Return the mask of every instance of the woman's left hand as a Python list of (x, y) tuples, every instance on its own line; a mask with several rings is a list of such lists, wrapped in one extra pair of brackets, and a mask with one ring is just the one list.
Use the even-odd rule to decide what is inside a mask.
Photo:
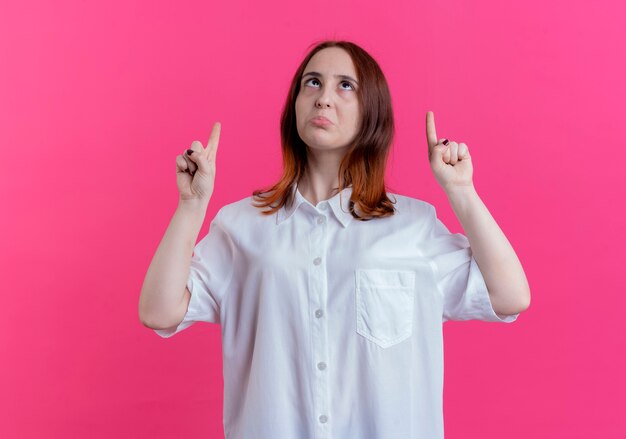
[(430, 165), (435, 177), (437, 181), (447, 194), (455, 191), (473, 187), (472, 174), (473, 176), (473, 168), (468, 148), (466, 144), (449, 141), (446, 146), (442, 143), (447, 139), (443, 138), (438, 140), (435, 129), (434, 114), (431, 110), (426, 113), (426, 131)]

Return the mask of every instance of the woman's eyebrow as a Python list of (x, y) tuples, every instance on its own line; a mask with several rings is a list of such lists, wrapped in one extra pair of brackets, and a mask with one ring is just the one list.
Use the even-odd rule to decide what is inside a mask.
[[(347, 75), (333, 75), (338, 78), (350, 80), (358, 84), (358, 81), (357, 81), (353, 78)], [(303, 78), (306, 76), (313, 76), (322, 77), (322, 75), (320, 73), (312, 71), (313, 72), (308, 72), (304, 74), (303, 73)]]

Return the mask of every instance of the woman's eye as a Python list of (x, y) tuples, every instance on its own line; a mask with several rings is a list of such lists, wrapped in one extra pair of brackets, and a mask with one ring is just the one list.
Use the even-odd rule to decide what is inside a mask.
[[(343, 81), (341, 84), (342, 86), (344, 85), (348, 85), (353, 91), (354, 89), (354, 88), (351, 83), (347, 81)], [(319, 83), (318, 79), (314, 78), (311, 78), (305, 82), (305, 85), (309, 84), (310, 82), (314, 81), (318, 83)]]

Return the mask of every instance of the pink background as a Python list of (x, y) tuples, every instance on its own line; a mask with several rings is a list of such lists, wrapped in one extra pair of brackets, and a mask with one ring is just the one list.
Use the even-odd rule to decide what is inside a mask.
[(160, 4), (146, 1), (46, 2), (4, 0), (0, 6), (0, 193), (3, 208), (0, 223), (2, 296), (0, 327), (0, 437), (7, 438), (192, 438), (223, 437), (220, 326), (200, 323), (165, 341), (139, 322), (137, 304), (145, 272), (178, 202), (174, 159), (196, 139), (206, 144), (213, 122), (222, 121), (216, 188), (201, 235), (220, 206), (242, 198), (280, 176), (279, 117), (291, 77), (310, 44), (324, 38), (349, 39), (363, 46), (378, 60), (390, 83), (397, 123), (397, 136), (387, 174), (391, 190), (431, 202), (452, 232), (463, 232), (428, 165), (424, 113), (434, 110), (438, 136), (467, 143), (473, 158), (475, 187), (522, 260), (532, 291), (532, 306), (514, 323), (450, 322), (445, 325), (445, 429), (447, 438), (626, 438), (626, 396), (623, 265), (626, 260), (624, 198), (625, 84), (623, 2), (523, 1), (453, 2), (396, 1), (381, 9), (379, 2), (196, 2)]

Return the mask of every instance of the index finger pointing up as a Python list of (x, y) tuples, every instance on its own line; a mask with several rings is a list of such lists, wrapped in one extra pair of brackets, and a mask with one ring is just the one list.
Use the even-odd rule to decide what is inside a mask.
[(208, 158), (211, 160), (215, 160), (216, 154), (218, 147), (221, 130), (221, 122), (216, 122), (213, 127), (207, 146)]
[(437, 138), (435, 126), (434, 115), (433, 111), (428, 111), (426, 115), (426, 131), (427, 141), (429, 149), (432, 149), (437, 143)]

